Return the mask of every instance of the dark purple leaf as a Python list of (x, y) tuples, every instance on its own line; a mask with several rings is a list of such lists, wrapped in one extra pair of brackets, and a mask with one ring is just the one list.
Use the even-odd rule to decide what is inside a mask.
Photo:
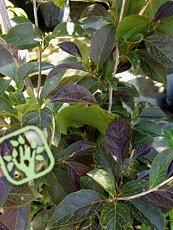
[(76, 56), (82, 58), (81, 52), (79, 50), (76, 44), (72, 42), (68, 41), (61, 43), (58, 44), (58, 45), (62, 50), (74, 56)]
[(131, 108), (134, 109), (135, 102), (134, 104), (134, 98), (132, 94), (128, 88), (124, 87), (118, 87), (114, 93), (114, 97), (121, 102), (123, 102)]
[(112, 22), (111, 24), (107, 24), (103, 26), (95, 32), (93, 36), (92, 36), (90, 52), (91, 59), (94, 64), (97, 65), (97, 69), (98, 68), (104, 64), (108, 59), (111, 54), (114, 50), (116, 43), (116, 28), (114, 24)]
[[(100, 196), (100, 194), (93, 190), (89, 189), (82, 189), (79, 191), (70, 193), (59, 205), (54, 207), (54, 212), (49, 219), (48, 223), (47, 224), (47, 229), (75, 229), (69, 225), (80, 223), (87, 219), (91, 219), (90, 217), (94, 216), (94, 215), (98, 209), (101, 204), (102, 200)], [(71, 227), (73, 228), (68, 228)]]
[(168, 168), (167, 174), (167, 178), (171, 177), (172, 175), (173, 177), (173, 161), (172, 161)]
[(125, 121), (125, 120), (121, 118), (117, 118), (119, 119), (115, 119), (112, 123), (110, 123), (106, 131), (106, 142), (108, 149), (112, 155), (115, 161), (120, 162), (118, 163), (122, 164), (129, 150), (131, 139), (131, 131), (130, 124)]
[(164, 4), (160, 6), (153, 20), (155, 22), (161, 19), (168, 17), (173, 16), (173, 3), (172, 1), (168, 1), (164, 3)]
[(172, 47), (173, 41), (173, 37), (167, 35), (161, 34), (153, 34), (144, 38), (145, 42), (146, 49), (149, 55), (153, 58), (158, 62), (165, 65), (173, 65), (173, 45)]
[(137, 146), (137, 147), (134, 151), (133, 159), (134, 157), (134, 159), (138, 159), (146, 155), (150, 152), (151, 148), (152, 148), (150, 144), (143, 144), (139, 146)]
[[(9, 230), (15, 229), (18, 230), (23, 230), (28, 228), (29, 220), (29, 206), (27, 205), (25, 205), (23, 206), (11, 208), (5, 208), (3, 213), (4, 214), (0, 215), (0, 229)], [(1, 228), (1, 226), (5, 227), (7, 228)]]
[(71, 85), (66, 85), (59, 88), (52, 94), (50, 98), (52, 102), (58, 101), (62, 102), (71, 103), (69, 102), (73, 103), (78, 102), (88, 104), (93, 104), (97, 103), (94, 97), (87, 89), (82, 86), (74, 84), (69, 84)]
[[(3, 141), (0, 145), (0, 154), (3, 156), (7, 155), (11, 155), (13, 148), (12, 144), (11, 144), (10, 140), (6, 139), (8, 140)], [(0, 136), (1, 137), (2, 137), (6, 134), (5, 131), (1, 131)]]
[[(57, 156), (56, 160), (61, 161), (64, 159), (69, 159), (67, 158), (73, 157), (85, 155), (85, 156), (91, 153), (91, 150), (92, 152), (94, 147), (95, 147), (94, 143), (88, 141), (82, 140), (80, 140), (70, 145), (65, 149), (61, 151), (57, 154)], [(54, 157), (56, 157), (55, 155)]]
[(161, 187), (158, 191), (147, 194), (146, 197), (157, 205), (164, 208), (168, 209), (173, 208), (173, 187), (169, 187), (165, 186), (163, 187)]
[(9, 181), (8, 183), (8, 181), (3, 174), (1, 170), (0, 171), (0, 206), (2, 206), (7, 198), (13, 186)]
[(90, 171), (90, 168), (86, 166), (85, 165), (75, 161), (71, 161), (69, 162), (68, 163), (67, 168), (70, 179), (71, 179), (72, 185), (75, 191), (79, 190), (80, 188), (80, 183), (79, 181), (81, 176), (83, 176), (88, 172)]
[(55, 76), (60, 73), (68, 69), (73, 69), (82, 70), (83, 68), (81, 64), (82, 63), (63, 63), (53, 68), (49, 73), (47, 77), (51, 77)]
[(95, 146), (94, 143), (88, 141), (82, 140), (80, 140), (76, 142), (67, 147), (66, 149), (62, 151), (62, 155), (60, 152), (61, 157), (62, 156), (64, 155), (70, 157), (78, 156), (82, 156), (84, 154), (88, 154), (92, 151)]

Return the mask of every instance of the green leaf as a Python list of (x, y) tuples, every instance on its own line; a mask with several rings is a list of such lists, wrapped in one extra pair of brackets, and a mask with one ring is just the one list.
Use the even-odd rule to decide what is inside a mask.
[(105, 141), (105, 137), (103, 136), (102, 136), (98, 139), (96, 148), (94, 154), (95, 167), (100, 168), (107, 172), (110, 176), (116, 178), (117, 181), (119, 177), (119, 175), (120, 170), (117, 164), (114, 160), (111, 154), (108, 152)]
[(35, 68), (37, 67), (37, 63), (35, 63), (29, 62), (31, 63), (27, 63), (17, 68), (16, 72), (15, 73), (15, 79), (14, 79), (16, 83), (19, 88), (22, 87), (23, 84), (26, 77), (28, 77), (28, 75), (32, 73)]
[(87, 89), (93, 94), (98, 90), (101, 85), (101, 81), (98, 79), (94, 77), (88, 76), (83, 77), (79, 82), (78, 80), (78, 84), (86, 88)]
[[(103, 19), (104, 18), (106, 20), (110, 19), (109, 18), (109, 14), (107, 10), (106, 11), (105, 7), (100, 4), (96, 3), (94, 4), (92, 4), (88, 6), (85, 10), (83, 10), (81, 15), (80, 18), (83, 19), (91, 21), (90, 19), (91, 17), (93, 18), (97, 18), (93, 21), (98, 21), (99, 19), (99, 17)], [(83, 23), (83, 20), (82, 21)]]
[(67, 195), (68, 194), (73, 192), (72, 185), (71, 187), (71, 182), (69, 178), (69, 176), (66, 170), (62, 169), (59, 167), (54, 167), (54, 169), (43, 178), (43, 181), (46, 181), (47, 186), (48, 184), (47, 191), (50, 196), (52, 204), (58, 205)]
[(57, 116), (57, 120), (61, 131), (64, 134), (66, 134), (69, 127), (78, 127), (86, 124), (96, 128), (102, 133), (104, 133), (106, 129), (108, 124), (116, 117), (112, 114), (103, 109), (98, 105), (84, 106), (86, 105), (81, 104), (77, 104), (75, 105), (66, 107), (59, 112)]
[(99, 184), (112, 196), (114, 196), (116, 194), (116, 190), (115, 181), (112, 175), (110, 174), (106, 171), (102, 169), (99, 169), (95, 168), (95, 169), (87, 173), (87, 175), (91, 177), (93, 179)]
[(105, 195), (106, 192), (101, 185), (95, 182), (95, 180), (88, 176), (84, 176), (80, 178), (80, 182), (81, 188), (90, 189), (95, 191), (99, 193), (100, 194), (101, 194)]
[(132, 180), (127, 182), (122, 186), (120, 194), (122, 196), (124, 196), (137, 194), (139, 193), (146, 190), (148, 186), (148, 182), (145, 180)]
[(87, 35), (83, 28), (77, 24), (76, 24), (72, 22), (63, 22), (61, 23), (54, 28), (54, 31), (53, 29), (50, 39), (55, 38), (59, 36), (61, 37), (65, 36), (66, 38), (66, 36), (79, 37), (87, 37)]
[(151, 56), (152, 57), (157, 61), (163, 64), (168, 65), (172, 65), (173, 63), (173, 47), (172, 45), (173, 41), (173, 37), (172, 37), (165, 35), (159, 35), (156, 34), (148, 36), (145, 38), (145, 42), (146, 48), (148, 52)]
[(150, 201), (143, 197), (139, 198), (130, 200), (130, 202), (133, 206), (131, 207), (131, 211), (136, 219), (138, 219), (140, 222), (145, 223), (149, 226), (152, 228), (150, 229), (163, 230), (164, 228), (163, 214), (160, 209), (160, 208)]
[(167, 17), (169, 18), (165, 18), (161, 20), (160, 21), (159, 25), (155, 28), (157, 29), (155, 29), (158, 34), (165, 34), (169, 36), (173, 36), (173, 30), (172, 26), (173, 22), (173, 17)]
[(3, 79), (5, 78), (0, 78), (0, 95), (3, 96), (8, 89), (10, 85), (11, 81), (12, 80)]
[(52, 0), (53, 2), (56, 6), (61, 8), (64, 7), (66, 1), (64, 0)]
[(133, 127), (134, 130), (137, 130), (144, 134), (145, 132), (145, 134), (149, 134), (153, 136), (160, 136), (162, 135), (161, 128), (157, 125), (159, 124), (153, 123), (155, 122), (147, 121), (142, 119), (141, 121), (140, 121), (135, 125)]
[(55, 118), (54, 120), (54, 126), (55, 126), (52, 140), (52, 144), (57, 147), (58, 147), (58, 145), (61, 139), (61, 134), (60, 129), (58, 123), (58, 122)]
[(43, 110), (35, 111), (30, 111), (25, 114), (22, 119), (23, 126), (24, 125), (34, 125), (40, 128), (43, 132), (45, 136), (45, 137), (48, 141), (49, 142), (52, 138), (53, 133), (54, 131), (52, 126), (52, 122), (53, 118), (52, 115), (51, 110), (49, 110), (46, 106)]
[[(53, 206), (50, 210), (46, 209), (43, 209), (36, 214), (38, 215), (34, 215), (34, 217), (32, 221), (31, 225), (34, 230), (38, 230), (49, 229), (48, 224), (49, 226), (50, 219), (52, 215), (54, 212), (54, 208)], [(69, 225), (66, 227), (67, 226), (60, 228), (62, 227), (57, 227), (57, 230), (70, 230), (74, 229), (74, 225)]]
[(167, 131), (167, 129), (163, 131), (164, 137), (167, 143), (170, 148), (173, 148), (173, 129), (168, 129)]
[(166, 117), (165, 113), (158, 107), (157, 106), (153, 106), (151, 107), (145, 108), (141, 111), (140, 116), (141, 118), (156, 119), (165, 119)]
[(109, 24), (100, 28), (93, 36), (91, 42), (91, 49), (90, 53), (91, 59), (97, 66), (98, 68), (104, 64), (109, 57), (116, 43), (116, 39), (115, 34), (116, 36), (116, 30), (115, 25), (111, 24)]
[(34, 110), (38, 111), (40, 109), (40, 105), (36, 98), (27, 98), (25, 102), (26, 103), (21, 103), (21, 101), (17, 102), (21, 104), (17, 104), (16, 107), (18, 114), (19, 118), (20, 116), (20, 120), (22, 119), (23, 115), (27, 113), (27, 112), (36, 111)]
[(18, 89), (20, 90), (16, 90), (13, 92), (9, 92), (9, 98), (11, 102), (12, 105), (15, 106), (20, 105), (26, 103), (25, 97), (22, 91), (23, 90)]
[(134, 71), (136, 71), (140, 69), (140, 59), (138, 55), (135, 51), (132, 51), (127, 53), (126, 52), (125, 56), (131, 63), (133, 70)]
[(163, 63), (159, 62), (149, 55), (146, 51), (140, 50), (138, 53), (140, 58), (141, 68), (142, 70), (146, 75), (147, 76), (153, 80), (156, 81), (163, 83), (166, 87), (167, 81), (167, 69), (165, 65)]
[(128, 178), (133, 179), (135, 179), (137, 176), (139, 172), (140, 168), (140, 166), (139, 162), (135, 159), (130, 159), (126, 158), (124, 162), (123, 174)]
[(58, 87), (60, 81), (64, 74), (64, 72), (57, 74), (56, 75), (51, 77), (47, 77), (47, 78), (43, 87), (41, 91), (40, 97), (40, 101), (43, 102), (43, 100), (47, 99), (50, 94)]
[(10, 63), (12, 64), (6, 65), (0, 68), (0, 73), (11, 78), (12, 80), (15, 76), (15, 73), (17, 69), (17, 65), (14, 63)]
[(16, 117), (16, 113), (11, 104), (9, 100), (4, 97), (0, 96), (0, 115), (4, 117), (13, 116), (11, 117)]
[(149, 26), (150, 22), (149, 18), (145, 16), (137, 15), (129, 15), (131, 16), (124, 17), (120, 23), (119, 24), (117, 28), (117, 38), (119, 42), (119, 47), (121, 47), (120, 44), (120, 39), (124, 38), (125, 40), (134, 43), (141, 41), (142, 38), (141, 35), (140, 36), (139, 35), (140, 39), (138, 37), (137, 41), (136, 38), (133, 38), (138, 34), (145, 35)]
[[(65, 188), (61, 183), (61, 175), (59, 173), (55, 173), (53, 169), (52, 171), (44, 176), (44, 178), (46, 182), (48, 185), (47, 189), (48, 193), (49, 194), (51, 198), (51, 202), (56, 205), (57, 205), (65, 198), (67, 194), (66, 193)], [(66, 173), (65, 177), (66, 183), (69, 183), (70, 185), (70, 181), (68, 180), (68, 176)]]
[(93, 190), (85, 189), (80, 190), (80, 191), (69, 194), (55, 209), (55, 211), (50, 220), (48, 228), (57, 228), (66, 225), (72, 224), (78, 222), (80, 222), (88, 218), (94, 214), (98, 208), (100, 204), (101, 200), (99, 194)]
[(77, 141), (70, 145), (66, 148), (62, 150), (58, 151), (56, 155), (54, 154), (55, 159), (60, 162), (64, 162), (63, 161), (72, 157), (85, 155), (89, 155), (93, 150), (95, 146), (94, 143), (88, 141), (82, 140), (78, 140), (80, 141)]
[(39, 41), (42, 37), (42, 33), (35, 25), (30, 22), (26, 22), (13, 26), (8, 33), (5, 38), (6, 42), (10, 44), (15, 45), (20, 49), (27, 49), (36, 47), (40, 45), (40, 41)]
[(103, 206), (102, 210), (101, 208), (100, 222), (103, 230), (128, 230), (133, 229), (132, 224), (133, 224), (133, 220), (131, 217), (130, 210), (127, 204), (122, 203), (124, 202), (119, 202), (117, 203), (107, 204)]
[(149, 187), (152, 188), (158, 185), (164, 181), (166, 179), (168, 168), (173, 159), (172, 149), (166, 149), (157, 155), (154, 159), (152, 163), (149, 175)]
[(105, 8), (105, 7), (100, 4), (96, 3), (90, 5), (82, 11), (82, 13), (80, 17), (81, 18), (80, 23), (85, 30), (86, 28), (86, 30), (94, 27), (94, 25), (97, 25), (98, 27), (94, 29), (98, 29), (104, 25), (109, 23), (111, 17), (110, 17), (109, 13)]
[[(124, 12), (124, 17), (126, 16), (135, 14), (138, 15), (140, 11), (145, 4), (145, 0), (131, 1), (133, 0), (126, 0), (126, 2)], [(116, 1), (123, 3), (121, 1), (117, 0)], [(120, 6), (119, 7), (122, 5), (119, 3)]]

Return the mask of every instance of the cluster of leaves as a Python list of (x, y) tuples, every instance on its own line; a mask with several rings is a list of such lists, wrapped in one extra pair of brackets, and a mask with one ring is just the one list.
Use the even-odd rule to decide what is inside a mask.
[[(67, 41), (58, 43), (59, 48), (71, 55), (56, 66), (46, 62), (42, 62), (42, 70), (47, 76), (42, 75), (41, 92), (35, 91), (39, 66), (36, 62), (31, 62), (19, 65), (13, 63), (0, 68), (0, 127), (4, 129), (9, 133), (27, 125), (34, 125), (43, 130), (55, 159), (56, 163), (52, 171), (44, 177), (27, 184), (19, 186), (13, 186), (0, 173), (0, 204), (4, 210), (0, 218), (1, 223), (11, 229), (25, 229), (29, 228), (38, 229), (133, 229), (136, 224), (143, 224), (142, 228), (156, 229), (160, 230), (164, 229), (164, 216), (167, 210), (173, 207), (173, 188), (167, 183), (172, 181), (173, 159), (171, 147), (159, 153), (152, 146), (154, 137), (163, 135), (155, 120), (164, 118), (164, 113), (157, 107), (144, 102), (135, 102), (139, 94), (133, 85), (120, 81), (113, 75), (115, 59), (115, 53), (118, 46), (119, 53), (119, 64), (116, 72), (122, 72), (131, 68), (136, 71), (140, 69), (149, 77), (166, 85), (167, 68), (173, 64), (173, 26), (173, 1), (151, 0), (147, 6), (144, 0), (132, 1), (126, 1), (122, 20), (119, 23), (119, 18), (122, 1), (104, 1), (107, 5), (108, 11), (102, 5), (95, 3), (88, 7), (82, 14), (78, 24), (73, 24), (73, 30), (68, 30), (68, 23), (61, 23), (50, 34), (45, 34), (38, 28), (26, 19), (12, 28), (3, 38), (7, 44), (12, 45), (20, 49), (30, 49), (38, 47), (41, 53), (48, 47), (51, 40), (66, 37), (73, 38), (76, 42)], [(113, 101), (112, 112), (107, 111), (109, 100), (109, 88), (113, 87)], [(2, 143), (1, 148), (1, 153), (7, 155), (11, 154), (7, 143)], [(6, 217), (10, 215), (14, 217), (15, 226), (10, 226)], [(81, 43), (80, 37), (85, 38), (85, 43)], [(171, 133), (167, 133), (169, 143)], [(9, 123), (6, 122), (6, 118), (10, 118)], [(28, 79), (31, 84), (26, 86)]]

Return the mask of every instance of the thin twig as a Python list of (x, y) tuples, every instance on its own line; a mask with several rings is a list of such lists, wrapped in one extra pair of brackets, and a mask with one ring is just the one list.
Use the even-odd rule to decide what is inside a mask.
[[(116, 42), (116, 49), (115, 58), (115, 62), (113, 74), (113, 77), (116, 77), (116, 74), (119, 62), (119, 55), (118, 42)], [(109, 91), (109, 100), (108, 111), (111, 112), (112, 108), (112, 104), (113, 90), (112, 86), (110, 86)], [(126, 0), (123, 0), (122, 4), (119, 18), (119, 22), (117, 23), (120, 23), (123, 17), (125, 6)]]
[(36, 91), (39, 98), (40, 93), (41, 85), (42, 68), (42, 52), (39, 48), (38, 53), (38, 75), (37, 90)]
[(158, 191), (161, 187), (167, 184), (172, 181), (173, 181), (173, 176), (172, 176), (166, 180), (155, 187), (146, 191), (133, 195), (124, 197), (117, 197), (113, 199), (115, 201), (120, 200), (127, 201), (137, 198), (139, 198), (148, 194), (154, 192)]
[[(42, 52), (40, 48), (38, 48), (38, 76), (37, 87), (36, 91), (37, 93), (37, 97), (39, 97), (41, 85), (41, 81), (42, 69)], [(37, 9), (37, 4), (36, 0), (33, 0), (33, 6), (34, 18), (35, 24), (38, 28), (38, 17), (37, 13), (38, 7)]]
[(152, 0), (147, 0), (144, 6), (139, 13), (139, 15), (143, 15), (146, 10), (148, 7), (151, 1)]

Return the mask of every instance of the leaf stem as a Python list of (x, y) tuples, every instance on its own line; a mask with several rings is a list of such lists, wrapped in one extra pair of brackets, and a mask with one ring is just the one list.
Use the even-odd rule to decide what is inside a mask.
[(173, 181), (173, 176), (171, 176), (171, 177), (161, 183), (153, 188), (152, 188), (148, 190), (134, 195), (122, 197), (117, 197), (112, 200), (116, 201), (120, 200), (119, 201), (121, 200), (123, 201), (127, 201), (137, 198), (139, 198), (148, 194), (154, 192), (158, 191), (161, 187), (167, 184), (172, 181)]
[[(113, 74), (113, 77), (116, 77), (116, 74), (119, 63), (119, 54), (118, 43), (116, 40), (116, 45), (115, 58), (115, 62)], [(108, 112), (111, 112), (112, 108), (112, 104), (113, 92), (113, 88), (114, 87), (110, 86), (109, 91), (109, 99)], [(123, 17), (125, 6), (126, 0), (123, 0), (122, 3), (120, 14), (119, 19), (118, 25), (120, 23)]]
[(147, 0), (143, 8), (140, 10), (139, 15), (143, 15), (146, 10), (148, 7), (151, 1), (152, 0)]
[[(37, 87), (36, 91), (38, 99), (39, 97), (41, 85), (41, 81), (42, 69), (42, 52), (40, 48), (38, 48), (38, 76)], [(37, 13), (38, 7), (37, 9), (37, 4), (36, 0), (33, 0), (33, 6), (34, 18), (35, 24), (38, 28), (38, 17)]]

